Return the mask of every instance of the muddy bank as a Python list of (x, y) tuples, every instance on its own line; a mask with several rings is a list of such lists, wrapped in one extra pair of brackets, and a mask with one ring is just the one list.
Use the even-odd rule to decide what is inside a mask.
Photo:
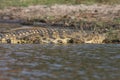
[[(91, 31), (91, 33), (102, 35), (104, 34), (107, 36), (103, 36), (106, 38), (101, 42), (106, 43), (120, 43), (120, 37), (118, 29), (119, 31), (120, 29), (120, 5), (97, 5), (99, 4), (91, 5), (86, 5), (80, 4), (82, 5), (54, 5), (50, 6), (44, 5), (31, 6), (27, 7), (12, 7), (5, 9), (0, 10), (0, 23), (9, 23), (8, 25), (12, 23), (14, 23), (16, 26), (9, 28), (11, 27), (9, 27), (5, 29), (10, 29), (16, 27), (21, 27), (25, 25), (34, 26), (32, 27), (39, 26), (46, 26), (51, 27), (49, 26), (58, 27), (65, 27), (75, 29), (80, 29), (81, 31), (85, 31), (87, 34), (87, 31)], [(3, 28), (5, 28), (4, 27), (0, 27)], [(3, 26), (3, 24), (1, 25)]]
[(116, 22), (114, 21), (118, 22), (120, 18), (120, 5), (96, 5), (98, 4), (92, 5), (86, 5), (80, 4), (82, 5), (55, 5), (51, 6), (43, 5), (34, 6), (24, 7), (12, 7), (5, 9), (0, 10), (0, 19), (5, 20), (9, 20), (24, 21), (22, 20), (27, 21), (39, 21), (43, 22), (60, 23), (65, 23), (66, 25), (70, 25), (71, 21), (73, 23), (82, 21), (93, 22), (93, 21), (95, 22), (99, 21), (104, 22)]
[(80, 4), (82, 5), (55, 5), (51, 6), (43, 5), (34, 6), (24, 7), (12, 7), (5, 9), (0, 10), (0, 19), (15, 20), (38, 20), (45, 19), (45, 21), (49, 20), (55, 22), (53, 21), (58, 21), (64, 18), (70, 19), (74, 21), (74, 20), (77, 21), (81, 20), (86, 21), (90, 21), (88, 22), (95, 21), (101, 21), (108, 22), (113, 20), (116, 19), (120, 18), (120, 5), (96, 5), (98, 4), (94, 5), (86, 5)]
[(64, 26), (73, 27), (80, 27), (84, 28), (87, 27), (92, 28), (96, 26), (105, 27), (108, 25), (108, 26), (112, 26), (116, 27), (120, 26), (120, 5), (96, 5), (98, 4), (92, 5), (86, 5), (80, 4), (82, 5), (55, 5), (51, 6), (43, 5), (34, 6), (24, 7), (11, 7), (6, 9), (0, 10), (0, 20), (12, 20), (18, 22), (22, 24), (39, 24), (38, 22), (42, 23), (46, 23), (50, 25)]

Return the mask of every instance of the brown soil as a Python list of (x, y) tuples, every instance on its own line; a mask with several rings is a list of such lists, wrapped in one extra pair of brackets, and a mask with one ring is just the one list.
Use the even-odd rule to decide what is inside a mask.
[(58, 20), (62, 18), (68, 18), (72, 20), (76, 20), (80, 21), (78, 20), (90, 21), (88, 22), (93, 21), (104, 21), (106, 22), (111, 21), (116, 18), (120, 18), (120, 5), (96, 5), (98, 4), (92, 5), (86, 5), (80, 4), (82, 5), (55, 5), (51, 6), (41, 5), (36, 6), (22, 7), (11, 7), (6, 9), (0, 10), (0, 19), (6, 19), (13, 20), (13, 19), (17, 20), (21, 19), (22, 20), (27, 20), (40, 19), (55, 20), (53, 19)]
[(120, 26), (120, 5), (97, 5), (99, 4), (91, 5), (86, 5), (80, 4), (82, 5), (55, 5), (51, 6), (41, 5), (25, 7), (12, 7), (5, 9), (0, 10), (0, 20), (15, 20), (24, 24), (34, 24), (32, 23), (38, 24), (35, 22), (47, 23), (47, 24), (49, 23), (53, 25), (59, 24), (57, 26), (59, 25), (62, 26), (82, 27), (83, 29), (83, 25), (85, 29), (87, 27), (92, 28), (90, 27), (94, 28), (96, 26), (102, 26), (106, 27), (106, 25), (113, 27)]

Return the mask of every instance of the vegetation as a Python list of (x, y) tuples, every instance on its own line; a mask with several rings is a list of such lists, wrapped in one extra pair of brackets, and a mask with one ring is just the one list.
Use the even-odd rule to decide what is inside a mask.
[(102, 3), (106, 4), (104, 3), (113, 4), (119, 4), (120, 2), (120, 0), (0, 0), (0, 8), (3, 8), (11, 6), (27, 6), (31, 5), (44, 4), (48, 5), (55, 4), (90, 4), (98, 3)]

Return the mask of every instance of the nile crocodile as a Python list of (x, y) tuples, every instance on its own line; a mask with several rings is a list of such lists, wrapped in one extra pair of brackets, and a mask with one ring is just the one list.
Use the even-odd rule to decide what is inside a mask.
[(22, 43), (54, 43), (59, 44), (74, 43), (102, 43), (102, 41), (106, 38), (103, 35), (95, 34), (91, 32), (87, 32), (87, 33), (83, 31), (75, 29), (64, 28), (60, 28), (46, 27), (23, 27), (21, 28), (16, 28), (8, 31), (2, 32), (0, 34), (0, 43), (15, 43), (13, 44)]

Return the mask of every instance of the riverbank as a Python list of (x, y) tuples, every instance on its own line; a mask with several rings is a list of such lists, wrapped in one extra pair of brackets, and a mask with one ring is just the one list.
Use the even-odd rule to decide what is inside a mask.
[[(24, 24), (34, 24), (36, 22), (48, 23), (53, 24), (63, 24), (63, 26), (71, 26), (75, 27), (76, 26), (78, 27), (83, 26), (87, 26), (87, 24), (90, 26), (94, 26), (95, 23), (97, 26), (112, 25), (110, 26), (117, 25), (117, 27), (120, 23), (120, 5), (97, 5), (99, 4), (91, 5), (86, 5), (82, 4), (80, 5), (54, 5), (50, 6), (44, 5), (40, 5), (25, 7), (11, 7), (4, 9), (0, 10), (0, 20), (9, 21), (9, 20), (12, 21), (20, 22)], [(86, 25), (84, 25), (85, 23)], [(82, 24), (83, 22), (83, 25)]]
[(88, 31), (88, 30), (98, 34), (106, 34), (105, 38), (106, 38), (104, 42), (107, 43), (116, 42), (120, 42), (120, 37), (119, 33), (120, 27), (120, 5), (103, 5), (99, 4), (89, 5), (82, 4), (78, 5), (48, 5), (40, 5), (25, 7), (11, 7), (3, 9), (0, 10), (0, 19), (2, 23), (7, 21), (8, 23), (10, 20), (12, 24), (12, 20), (15, 23), (19, 23), (22, 27), (22, 25), (39, 26), (52, 26), (63, 27), (67, 27), (75, 29), (79, 29), (84, 31)]

